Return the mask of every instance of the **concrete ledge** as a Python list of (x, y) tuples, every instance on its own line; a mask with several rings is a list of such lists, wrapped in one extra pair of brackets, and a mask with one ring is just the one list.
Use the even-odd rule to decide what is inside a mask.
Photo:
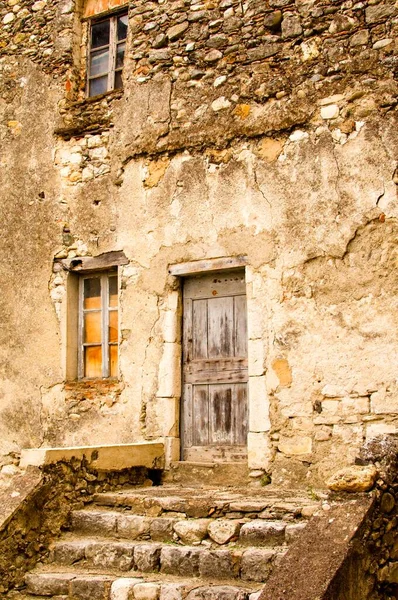
[(11, 477), (8, 488), (0, 490), (0, 532), (2, 532), (9, 522), (19, 509), (22, 504), (30, 499), (40, 487), (43, 480), (43, 476), (39, 469), (33, 467), (28, 469), (25, 473), (18, 473)]
[[(375, 500), (374, 495), (368, 495), (333, 506), (329, 511), (313, 518), (279, 563), (273, 570), (258, 600), (364, 600), (375, 596), (369, 596), (366, 589), (365, 572), (361, 563), (360, 551), (366, 553), (361, 540), (361, 527), (372, 510)], [(343, 567), (351, 569), (351, 576), (347, 575)], [(352, 562), (357, 562), (359, 566), (354, 570)], [(344, 574), (337, 582), (339, 574)], [(358, 541), (357, 548), (354, 544)], [(342, 582), (341, 589), (338, 585)]]
[(145, 467), (151, 469), (164, 469), (164, 444), (161, 442), (144, 442), (130, 444), (76, 447), (54, 448), (22, 449), (20, 466), (23, 468), (31, 465), (39, 467), (56, 463), (61, 461), (66, 462), (74, 458), (80, 460), (84, 458), (87, 460), (91, 468), (101, 471), (118, 471), (134, 467)]

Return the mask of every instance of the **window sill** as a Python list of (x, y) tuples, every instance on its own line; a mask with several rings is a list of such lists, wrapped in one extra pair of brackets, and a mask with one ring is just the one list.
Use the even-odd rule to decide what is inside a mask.
[(65, 390), (74, 391), (80, 391), (89, 390), (102, 391), (104, 392), (117, 390), (122, 388), (123, 386), (122, 382), (116, 378), (99, 378), (95, 379), (84, 379), (69, 381), (65, 382), (64, 386)]

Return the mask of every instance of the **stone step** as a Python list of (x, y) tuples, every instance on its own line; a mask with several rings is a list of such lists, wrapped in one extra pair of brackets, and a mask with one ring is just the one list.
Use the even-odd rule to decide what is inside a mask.
[(305, 525), (305, 521), (295, 522), (279, 520), (249, 519), (218, 519), (206, 518), (192, 519), (184, 518), (150, 517), (112, 510), (86, 509), (73, 512), (71, 516), (71, 532), (93, 536), (115, 537), (130, 540), (149, 540), (157, 542), (172, 542), (187, 545), (203, 543), (217, 546), (235, 542), (244, 545), (267, 546), (281, 545), (293, 539)]
[(313, 500), (301, 497), (268, 493), (248, 494), (248, 490), (240, 491), (220, 491), (191, 488), (171, 488), (156, 487), (140, 489), (125, 489), (121, 491), (98, 494), (94, 496), (94, 504), (98, 506), (109, 507), (116, 509), (129, 509), (137, 515), (149, 516), (153, 517), (164, 516), (180, 518), (188, 517), (195, 518), (256, 518), (294, 520), (300, 517), (308, 518), (319, 508), (320, 503)]
[[(256, 600), (261, 592), (258, 585), (249, 584), (241, 585), (235, 582), (210, 582), (199, 579), (187, 580), (183, 578), (176, 578), (166, 579), (161, 576), (152, 577), (138, 576), (131, 574), (125, 575), (118, 573), (86, 573), (75, 569), (67, 571), (35, 571), (26, 575), (27, 593), (26, 597), (35, 599), (52, 597), (58, 600), (192, 600)], [(14, 600), (25, 600), (22, 596)]]
[(171, 483), (176, 484), (181, 484), (185, 486), (196, 485), (200, 482), (204, 485), (211, 486), (247, 486), (249, 479), (249, 473), (247, 461), (239, 461), (238, 459), (233, 462), (207, 462), (177, 461), (171, 463), (169, 470), (163, 472), (162, 479), (163, 484)]
[(246, 581), (263, 582), (267, 579), (274, 564), (286, 550), (281, 547), (235, 547), (212, 549), (201, 546), (187, 546), (147, 542), (136, 542), (107, 539), (64, 539), (54, 544), (48, 561), (61, 566), (79, 565), (86, 568), (95, 568), (116, 569), (123, 572), (132, 571), (144, 573), (154, 573), (159, 572), (163, 574), (190, 577), (201, 577), (207, 579), (241, 579)]

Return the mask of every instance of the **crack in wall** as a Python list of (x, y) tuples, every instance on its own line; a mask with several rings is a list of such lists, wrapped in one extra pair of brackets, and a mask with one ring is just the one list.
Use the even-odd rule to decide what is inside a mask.
[(382, 181), (383, 190), (382, 192), (377, 198), (376, 202), (376, 206), (378, 206), (380, 201), (381, 201), (384, 196), (386, 191), (385, 187), (385, 183), (383, 179)]

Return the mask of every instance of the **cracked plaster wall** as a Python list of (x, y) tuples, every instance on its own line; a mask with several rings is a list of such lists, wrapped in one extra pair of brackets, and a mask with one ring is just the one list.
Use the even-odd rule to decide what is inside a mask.
[[(284, 61), (266, 57), (229, 70), (230, 83), (212, 81), (224, 75), (225, 63), (206, 65), (212, 75), (190, 86), (186, 75), (193, 66), (177, 67), (177, 74), (159, 58), (160, 68), (143, 76), (126, 63), (124, 92), (79, 105), (78, 71), (71, 45), (64, 42), (64, 68), (39, 54), (17, 59), (9, 46), (1, 59), (0, 134), (4, 150), (2, 156), (0, 219), (2, 256), (0, 309), (1, 321), (0, 454), (4, 463), (23, 446), (117, 443), (164, 437), (177, 441), (180, 386), (181, 329), (180, 282), (167, 274), (169, 263), (246, 254), (249, 334), (250, 415), (249, 462), (254, 469), (273, 470), (274, 480), (281, 483), (298, 481), (321, 482), (330, 471), (352, 459), (363, 440), (381, 432), (395, 431), (398, 418), (396, 394), (395, 258), (398, 215), (395, 176), (398, 148), (395, 108), (397, 91), (393, 76), (395, 42), (372, 48), (395, 29), (395, 3), (322, 3), (324, 14), (312, 18), (322, 20), (329, 40), (341, 15), (359, 22), (336, 33), (345, 53), (334, 53), (322, 32), (305, 35), (303, 11), (316, 11), (312, 3), (265, 2), (269, 14), (279, 10), (288, 24), (296, 13), (303, 22), (301, 34), (274, 40), (301, 70), (296, 80)], [(130, 263), (120, 268), (120, 381), (84, 384), (66, 380), (68, 274), (52, 269), (53, 258), (94, 255), (123, 249)], [(370, 58), (361, 72), (347, 65), (359, 60), (359, 51)], [(369, 37), (358, 47), (352, 37), (364, 29)], [(189, 39), (189, 30), (170, 50), (178, 52)], [(65, 26), (65, 14), (54, 18), (53, 28)], [(381, 11), (378, 20), (370, 23), (368, 9)], [(346, 63), (344, 77), (337, 78), (339, 61)], [(278, 76), (278, 87), (267, 74), (271, 68)], [(308, 47), (318, 48), (306, 59)], [(328, 74), (325, 61), (335, 66)]]

